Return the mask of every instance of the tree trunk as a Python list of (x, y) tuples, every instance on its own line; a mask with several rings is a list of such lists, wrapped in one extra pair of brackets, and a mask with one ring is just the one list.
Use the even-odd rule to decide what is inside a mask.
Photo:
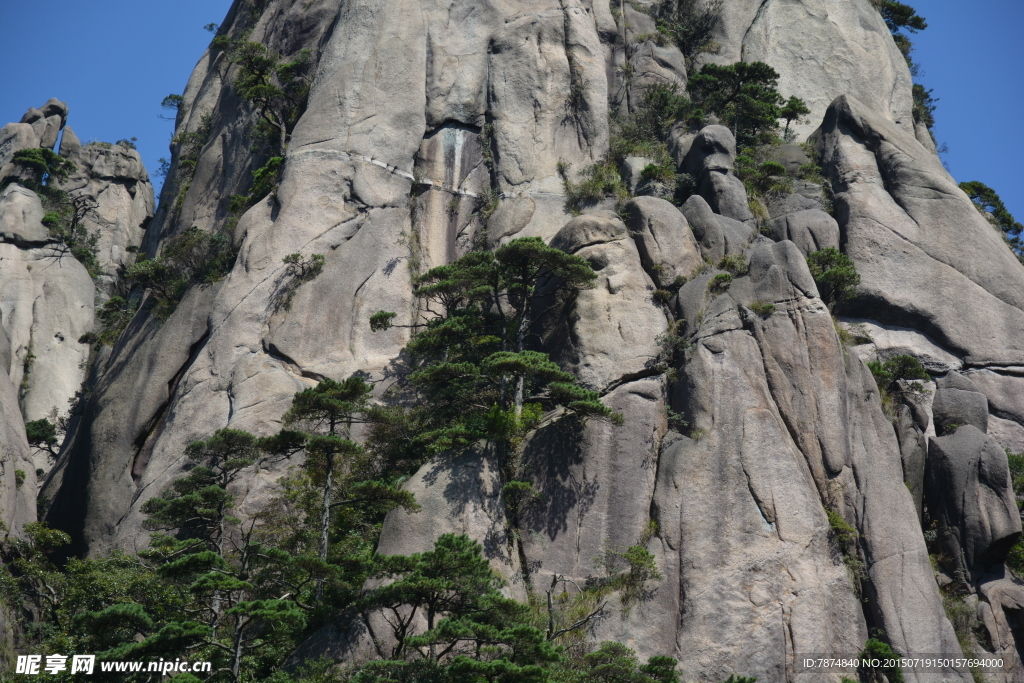
[[(330, 515), (332, 500), (332, 484), (334, 464), (334, 454), (330, 452), (327, 456), (325, 479), (322, 497), (322, 505), (320, 525), (320, 532), (319, 555), (320, 560), (326, 562), (328, 554), (330, 519)], [(316, 598), (319, 603), (323, 593), (323, 579), (319, 578), (317, 582), (316, 591)]]

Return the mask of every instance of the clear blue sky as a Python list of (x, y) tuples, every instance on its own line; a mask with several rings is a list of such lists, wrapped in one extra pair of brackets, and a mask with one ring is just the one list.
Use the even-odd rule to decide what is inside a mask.
[[(208, 23), (221, 21), (231, 4), (229, 0), (74, 0), (51, 0), (43, 5), (25, 0), (0, 0), (0, 62), (6, 66), (0, 92), (0, 124), (20, 119), (25, 110), (55, 96), (68, 102), (71, 109), (69, 123), (83, 141), (138, 137), (138, 147), (149, 170), (156, 170), (158, 157), (168, 156), (167, 146), (173, 124), (159, 118), (163, 96), (182, 92), (190, 73), (212, 36), (201, 28)], [(938, 99), (936, 138), (950, 148), (945, 158), (956, 180), (979, 180), (995, 188), (1018, 220), (1024, 220), (1024, 68), (1021, 46), (1024, 36), (1024, 2), (1016, 0), (909, 0), (929, 22), (929, 29), (914, 37), (924, 82)]]

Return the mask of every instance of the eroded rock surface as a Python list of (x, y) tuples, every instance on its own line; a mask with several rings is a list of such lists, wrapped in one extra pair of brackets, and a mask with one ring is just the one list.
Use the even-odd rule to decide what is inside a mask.
[[(559, 167), (578, 173), (609, 150), (609, 105), (636, 95), (622, 79), (626, 58), (642, 83), (686, 83), (681, 54), (646, 41), (627, 51), (610, 4), (601, 0), (273, 2), (259, 15), (232, 9), (221, 32), (230, 37), (249, 36), (289, 59), (308, 49), (314, 66), (308, 102), (291, 135), (278, 188), (241, 215), (229, 234), (238, 257), (223, 281), (192, 287), (166, 321), (140, 311), (117, 342), (96, 355), (81, 419), (45, 488), (49, 521), (71, 531), (79, 553), (141, 548), (147, 541), (140, 507), (183, 473), (185, 446), (226, 426), (270, 434), (300, 388), (362, 372), (377, 383), (377, 399), (407, 371), (400, 353), (421, 314), (411, 290), (416, 275), (475, 249), (530, 235), (589, 260), (598, 276), (594, 287), (555, 302), (531, 339), (624, 417), (623, 425), (550, 413), (524, 440), (514, 473), (543, 495), (512, 515), (502, 502), (503, 468), (484, 452), (431, 460), (407, 484), (424, 510), (390, 514), (378, 549), (388, 553), (425, 551), (441, 532), (464, 532), (482, 542), (516, 598), (561, 574), (582, 582), (606, 570), (594, 557), (642, 542), (664, 575), (649, 599), (624, 610), (617, 597), (586, 637), (624, 641), (642, 655), (677, 656), (683, 679), (716, 683), (734, 673), (766, 680), (819, 681), (794, 669), (797, 653), (858, 653), (872, 629), (882, 629), (898, 653), (962, 654), (936, 585), (921, 524), (926, 508), (943, 509), (969, 564), (993, 570), (1020, 529), (997, 448), (1024, 428), (1024, 271), (911, 128), (908, 71), (877, 11), (865, 0), (796, 0), (778, 3), (727, 0), (717, 61), (764, 59), (780, 72), (781, 92), (805, 98), (813, 110), (800, 135), (823, 123), (816, 138), (835, 193), (836, 217), (827, 214), (821, 186), (805, 182), (769, 203), (772, 239), (756, 234), (743, 183), (734, 175), (735, 142), (725, 126), (673, 132), (671, 150), (678, 164), (700, 180), (699, 192), (679, 208), (657, 197), (633, 197), (619, 217), (609, 200), (577, 217), (567, 213)], [(130, 245), (152, 255), (192, 225), (212, 233), (227, 227), (229, 197), (247, 193), (256, 167), (248, 132), (257, 114), (228, 87), (236, 71), (221, 50), (204, 54), (184, 92), (176, 133), (205, 134), (199, 157), (184, 164), (178, 147), (159, 210), (141, 237), (138, 221), (153, 209), (146, 172), (130, 149), (83, 146), (66, 127), (61, 152), (81, 166), (68, 187), (96, 196), (95, 224), (112, 226), (100, 249), (104, 273), (130, 262)], [(19, 385), (30, 338), (43, 352), (57, 323), (26, 322), (33, 299), (69, 319), (74, 306), (34, 280), (47, 277), (25, 255), (45, 238), (38, 199), (16, 187), (0, 199), (0, 359)], [(853, 258), (863, 279), (855, 315), (873, 341), (846, 350), (806, 265), (807, 252), (839, 246)], [(946, 379), (884, 414), (878, 386), (862, 360), (885, 360), (909, 352)], [(996, 649), (1009, 653), (1024, 595), (988, 576), (968, 577)], [(337, 622), (304, 648), (305, 656), (357, 657), (361, 640)], [(0, 130), (0, 170), (18, 144), (38, 145), (50, 124), (41, 116)], [(256, 513), (274, 490), (275, 470), (248, 477), (238, 489), (240, 515)], [(324, 255), (323, 273), (292, 291), (285, 255)], [(624, 3), (627, 37), (657, 30), (641, 4)], [(380, 309), (397, 312), (393, 329), (372, 334), (367, 318)], [(857, 530), (849, 547), (839, 545), (828, 513)], [(965, 672), (906, 677), (909, 681), (969, 680)], [(50, 398), (34, 389), (29, 381), (34, 416)], [(939, 422), (961, 424), (952, 436), (934, 436)], [(58, 289), (79, 286), (66, 268)], [(794, 147), (785, 163), (804, 163)]]

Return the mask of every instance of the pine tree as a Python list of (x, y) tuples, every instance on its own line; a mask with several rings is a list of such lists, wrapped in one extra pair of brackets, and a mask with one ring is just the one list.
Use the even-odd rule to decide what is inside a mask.
[[(484, 439), (496, 443), (503, 452), (539, 419), (542, 406), (563, 406), (581, 417), (615, 418), (610, 410), (601, 404), (597, 394), (580, 386), (572, 374), (562, 371), (545, 353), (528, 349), (529, 337), (538, 319), (537, 302), (541, 293), (572, 292), (592, 286), (595, 276), (591, 267), (584, 259), (547, 246), (540, 238), (518, 238), (492, 252), (474, 251), (450, 264), (432, 269), (417, 280), (415, 293), (423, 302), (429, 317), (406, 346), (414, 360), (414, 369), (408, 381), (418, 396), (416, 403), (427, 408), (414, 409), (411, 420), (417, 425), (410, 440), (428, 454), (461, 450)], [(386, 329), (395, 315), (381, 310), (370, 320), (374, 329)]]

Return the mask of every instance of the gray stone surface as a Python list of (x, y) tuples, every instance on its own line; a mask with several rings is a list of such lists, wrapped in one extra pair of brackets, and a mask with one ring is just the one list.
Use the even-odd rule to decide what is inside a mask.
[(656, 338), (668, 329), (665, 314), (652, 298), (654, 284), (642, 268), (640, 255), (624, 224), (613, 212), (579, 216), (569, 221), (551, 242), (552, 246), (587, 259), (598, 273), (594, 288), (579, 292), (566, 311), (551, 314), (555, 324), (542, 332), (541, 337), (559, 363), (576, 374), (587, 387), (603, 392), (626, 380), (650, 372), (661, 351)]
[(700, 194), (708, 203), (715, 213), (741, 221), (751, 220), (753, 216), (748, 207), (746, 191), (742, 182), (732, 173), (736, 151), (736, 143), (732, 132), (724, 126), (712, 125), (702, 129), (692, 142), (683, 162), (684, 169), (698, 180)]
[(935, 343), (928, 335), (914, 329), (863, 318), (850, 318), (842, 317), (840, 322), (853, 332), (870, 338), (871, 343), (856, 347), (859, 354), (862, 349), (867, 353), (867, 360), (887, 360), (898, 355), (911, 355), (918, 359), (930, 373), (945, 373), (961, 369), (963, 365), (962, 359)]
[(988, 424), (987, 434), (993, 438), (1004, 448), (1015, 454), (1024, 454), (1024, 426), (1017, 422), (1001, 418), (994, 415), (989, 415), (987, 420)]
[(811, 112), (808, 118), (790, 127), (800, 137), (810, 134), (821, 120), (830, 103), (839, 95), (850, 94), (913, 136), (911, 77), (906, 63), (878, 12), (869, 0), (802, 0), (764, 3), (759, 0), (726, 0), (715, 39), (721, 46), (717, 52), (703, 55), (700, 61), (730, 64), (740, 60), (766, 62), (780, 74), (778, 90), (786, 97), (797, 96), (804, 100)]
[(786, 214), (775, 219), (770, 224), (771, 236), (775, 241), (788, 240), (794, 242), (801, 251), (806, 255), (825, 248), (833, 248), (838, 249), (840, 245), (840, 233), (838, 223), (830, 215), (818, 208), (814, 208)]
[(27, 246), (32, 243), (38, 246), (46, 243), (49, 239), (49, 231), (41, 222), (44, 216), (44, 211), (37, 194), (17, 184), (10, 184), (0, 194), (0, 241)]
[(14, 171), (15, 167), (12, 161), (13, 155), (18, 151), (39, 146), (39, 136), (33, 129), (31, 125), (23, 123), (9, 123), (0, 129), (0, 180), (7, 177)]
[(966, 372), (966, 377), (987, 397), (990, 409), (993, 414), (1005, 419), (1024, 425), (1024, 368), (1010, 368), (1002, 369), (995, 368), (991, 369), (974, 369)]
[(39, 222), (44, 211), (36, 194), (12, 184), (0, 198), (0, 224), (4, 239), (0, 243), (0, 322), (10, 343), (10, 381), (21, 389), (21, 406), (27, 421), (67, 412), (70, 400), (80, 388), (86, 373), (85, 364), (89, 355), (88, 345), (79, 343), (80, 336), (92, 331), (94, 323), (94, 285), (85, 268), (69, 254), (64, 254), (47, 242), (48, 232)]
[(967, 391), (957, 388), (944, 387), (940, 384), (935, 394), (933, 405), (933, 412), (936, 429), (940, 430), (954, 424), (961, 425), (972, 425), (983, 432), (987, 431), (988, 401), (983, 393), (972, 391)]
[[(20, 536), (23, 525), (36, 520), (36, 505), (35, 496), (38, 486), (21, 412), (18, 405), (17, 390), (6, 373), (0, 371), (0, 457), (0, 519), (7, 530), (16, 536)], [(19, 486), (17, 471), (21, 470), (23, 479)]]
[[(622, 427), (594, 420), (580, 426), (556, 411), (525, 441), (518, 471), (546, 494), (520, 517), (519, 541), (491, 543), (501, 571), (528, 571), (535, 587), (554, 572), (585, 579), (602, 571), (592, 559), (604, 550), (632, 545), (658, 521), (648, 545), (666, 579), (650, 586), (654, 597), (623, 612), (615, 601), (587, 638), (620, 640), (647, 655), (678, 656), (685, 680), (721, 681), (731, 673), (810, 683), (817, 679), (789, 675), (796, 651), (857, 652), (873, 626), (885, 629), (899, 653), (961, 653), (936, 587), (905, 471), (917, 472), (919, 454), (904, 450), (879, 404), (877, 386), (855, 353), (844, 351), (796, 243), (766, 241), (745, 224), (726, 131), (698, 146), (681, 128), (672, 139), (676, 159), (697, 159), (717, 215), (703, 196), (691, 199), (680, 216), (650, 198), (635, 236), (606, 205), (573, 219), (565, 211), (559, 161), (578, 172), (607, 153), (609, 102), (621, 97), (623, 52), (608, 3), (586, 0), (456, 1), (442, 5), (401, 0), (320, 0), (292, 4), (273, 0), (258, 20), (233, 12), (223, 28), (229, 36), (247, 35), (289, 58), (308, 48), (315, 66), (308, 106), (294, 130), (278, 191), (241, 215), (232, 237), (239, 254), (230, 274), (216, 285), (193, 288), (166, 322), (139, 314), (114, 348), (100, 351), (82, 423), (42, 493), (53, 500), (48, 519), (71, 527), (79, 553), (144, 546), (140, 506), (181, 474), (185, 445), (226, 426), (266, 433), (276, 430), (294, 392), (324, 377), (340, 379), (360, 370), (377, 383), (378, 398), (400, 377), (407, 327), (371, 334), (366, 318), (378, 309), (395, 310), (399, 326), (422, 320), (411, 290), (412, 277), (473, 247), (532, 234), (588, 259), (599, 272), (595, 287), (561, 301), (535, 341), (625, 417)], [(979, 236), (961, 208), (930, 214), (932, 198), (974, 209), (951, 189), (917, 140), (890, 150), (909, 114), (909, 77), (880, 19), (864, 0), (797, 0), (778, 3), (728, 0), (720, 59), (729, 61), (749, 31), (749, 58), (767, 44), (787, 93), (813, 101), (817, 117), (839, 92), (856, 92), (882, 121), (858, 127), (852, 116), (822, 131), (827, 164), (845, 198), (837, 214), (872, 293), (892, 284), (886, 322), (914, 332), (912, 343), (1008, 374), (1020, 328), (1003, 306), (1021, 288), (999, 256), (956, 241)], [(151, 254), (190, 226), (213, 232), (225, 226), (228, 197), (246, 192), (255, 163), (246, 134), (254, 115), (224, 84), (227, 56), (212, 50), (203, 56), (185, 90), (176, 133), (196, 131), (207, 113), (213, 129), (190, 179), (175, 158), (159, 210), (141, 244)], [(390, 517), (380, 548), (398, 553), (425, 548), (440, 530), (465, 530), (486, 540), (502, 536), (499, 469), (483, 457), (427, 464), (410, 482), (425, 510)], [(670, 387), (662, 336), (669, 326), (664, 307), (652, 300), (661, 261), (698, 263), (696, 249), (707, 258), (746, 253), (751, 270), (716, 297), (706, 291), (713, 269), (684, 286), (676, 302), (692, 344)], [(937, 277), (921, 277), (904, 241), (869, 243), (859, 222), (889, 225), (894, 205), (907, 210), (952, 264)], [(829, 534), (826, 506), (856, 526), (867, 578), (862, 603)], [(101, 158), (66, 130), (63, 148), (106, 179), (134, 177), (131, 157), (115, 149)], [(284, 305), (285, 254), (325, 255), (325, 270)], [(281, 472), (265, 471), (243, 481), (237, 494), (243, 517), (261, 509)], [(646, 44), (632, 54), (644, 76), (683, 78), (675, 57)], [(474, 210), (491, 187), (501, 194), (498, 208), (485, 223)], [(337, 627), (320, 638), (331, 653), (352, 650)], [(668, 405), (690, 422), (686, 437), (668, 432)], [(853, 186), (889, 199), (854, 210)], [(688, 224), (696, 239), (689, 245), (660, 239)], [(1001, 417), (1017, 410), (977, 382)], [(907, 424), (918, 431), (929, 413), (908, 407)], [(815, 207), (789, 198), (779, 217)], [(820, 187), (800, 183), (795, 196), (820, 196)], [(969, 283), (983, 282), (987, 300), (973, 298)], [(754, 314), (755, 302), (775, 305), (774, 314)]]
[(54, 98), (52, 98), (45, 103), (41, 109), (30, 108), (22, 118), (21, 123), (30, 125), (39, 140), (37, 146), (53, 150), (56, 143), (59, 133), (67, 118), (68, 112), (67, 104)]
[(118, 145), (106, 146), (99, 144), (80, 145), (74, 133), (66, 128), (59, 152), (75, 164), (76, 170), (61, 187), (73, 198), (81, 201), (86, 209), (80, 219), (82, 226), (92, 234), (97, 235), (97, 261), (101, 272), (97, 284), (103, 300), (110, 297), (117, 279), (119, 268), (131, 266), (135, 261), (135, 251), (142, 243), (144, 226), (153, 216), (155, 209), (154, 190), (138, 152)]
[(860, 273), (858, 309), (900, 325), (918, 328), (967, 362), (982, 365), (1024, 364), (1024, 268), (932, 154), (907, 132), (852, 96), (842, 96), (833, 103), (817, 135), (825, 170), (832, 180), (839, 223), (844, 235), (844, 247)]
[(637, 197), (625, 205), (626, 224), (636, 243), (644, 269), (658, 287), (664, 289), (671, 285), (678, 277), (689, 278), (695, 270), (703, 264), (700, 251), (685, 217), (678, 208), (664, 200), (651, 197)]
[(1021, 521), (1015, 500), (1005, 452), (994, 440), (972, 425), (964, 425), (950, 435), (930, 439), (926, 473), (926, 500), (931, 514), (940, 526), (949, 527), (959, 541), (967, 567), (976, 571), (1003, 561), (1009, 548), (1021, 534)]
[(922, 519), (923, 509), (925, 468), (928, 449), (928, 440), (922, 428), (916, 423), (911, 408), (902, 404), (897, 410), (897, 420), (894, 426), (899, 444), (903, 470), (903, 478), (912, 495), (919, 519)]
[(818, 209), (822, 206), (817, 202), (798, 193), (792, 193), (773, 198), (769, 198), (768, 204), (769, 214), (771, 218), (775, 219), (790, 213), (813, 209)]
[(705, 259), (717, 264), (724, 255), (742, 254), (755, 235), (753, 228), (746, 224), (728, 217), (715, 214), (704, 198), (699, 195), (694, 195), (689, 198), (681, 209), (689, 224)]
[(464, 534), (481, 543), (493, 569), (506, 581), (505, 594), (523, 601), (527, 596), (518, 554), (509, 552), (515, 543), (508, 532), (505, 515), (505, 502), (501, 492), (503, 482), (498, 462), (493, 452), (475, 449), (455, 458), (441, 457), (426, 464), (403, 485), (403, 489), (413, 494), (420, 509), (412, 513), (400, 508), (389, 513), (384, 524), (377, 552), (386, 555), (408, 555), (432, 550), (436, 539), (443, 534)]
[[(718, 681), (737, 671), (769, 680), (802, 679), (787, 672), (787, 648), (856, 647), (867, 637), (849, 579), (838, 559), (830, 559), (823, 505), (834, 506), (858, 527), (872, 589), (866, 596), (874, 620), (893, 635), (897, 651), (959, 651), (953, 631), (943, 614), (911, 495), (903, 483), (902, 461), (894, 432), (877, 404), (877, 389), (866, 367), (840, 348), (827, 308), (820, 302), (802, 254), (790, 241), (758, 247), (751, 255), (749, 276), (735, 280), (729, 290), (706, 304), (672, 404), (690, 420), (691, 435), (663, 449), (654, 504), (662, 544), (657, 553), (668, 582), (682, 585), (677, 601), (651, 629), (676, 633), (683, 677)], [(705, 306), (704, 276), (684, 286), (679, 299), (693, 298), (693, 306)], [(743, 307), (757, 301), (774, 303), (777, 311), (764, 319)], [(756, 642), (786, 642), (786, 650), (741, 647), (749, 636)], [(796, 598), (788, 582), (794, 577), (803, 587)], [(811, 583), (799, 580), (807, 571), (818, 577)], [(667, 620), (679, 612), (687, 616), (680, 622)], [(776, 630), (788, 628), (789, 638)]]

